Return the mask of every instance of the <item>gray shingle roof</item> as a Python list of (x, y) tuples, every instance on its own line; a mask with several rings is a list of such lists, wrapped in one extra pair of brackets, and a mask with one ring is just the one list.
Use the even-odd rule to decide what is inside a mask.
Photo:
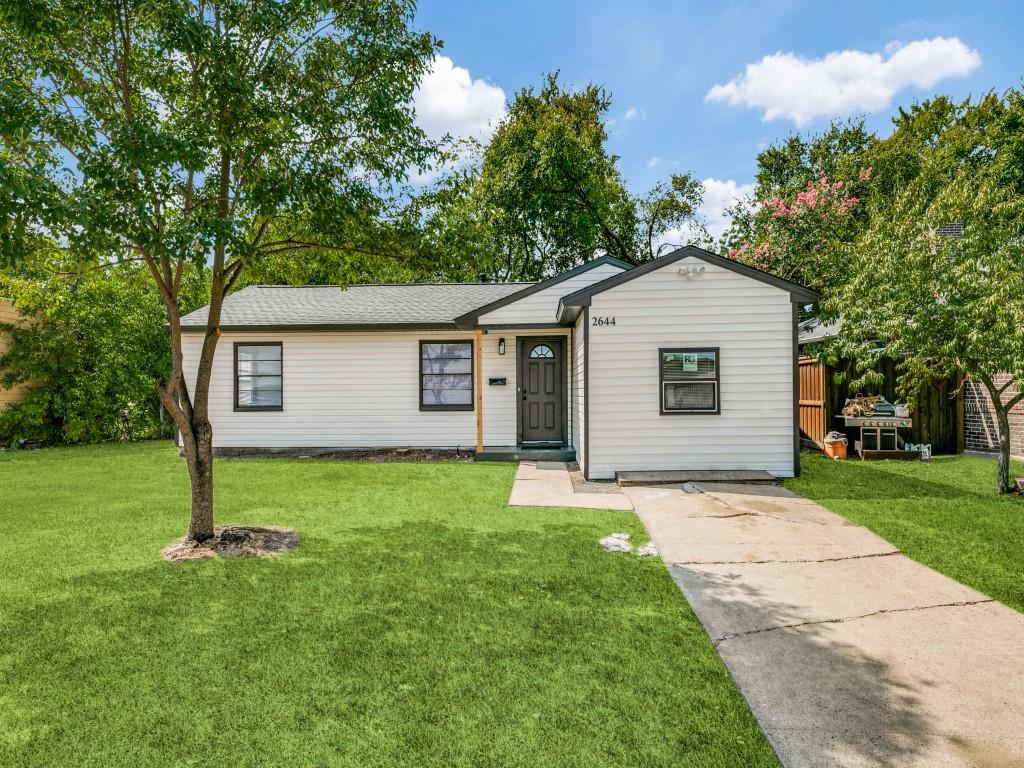
[[(287, 326), (296, 328), (384, 326), (422, 326), (455, 327), (454, 319), (474, 309), (524, 289), (533, 283), (482, 283), (470, 284), (353, 285), (345, 289), (334, 286), (250, 286), (226, 297), (222, 308), (221, 325), (223, 330)], [(206, 327), (208, 305), (185, 316), (181, 320), (183, 329), (197, 330)]]
[(842, 324), (838, 321), (826, 324), (822, 324), (818, 318), (810, 318), (799, 323), (799, 344), (802, 345), (808, 343), (821, 341), (838, 335)]

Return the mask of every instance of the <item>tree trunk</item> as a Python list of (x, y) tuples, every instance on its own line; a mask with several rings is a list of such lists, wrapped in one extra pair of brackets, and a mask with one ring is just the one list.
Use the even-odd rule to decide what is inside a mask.
[(1009, 413), (1012, 408), (1024, 399), (1024, 391), (1016, 393), (1007, 401), (1003, 401), (1003, 393), (1011, 387), (1012, 381), (1007, 381), (999, 388), (992, 377), (982, 375), (982, 380), (987, 390), (997, 420), (999, 445), (997, 486), (999, 494), (1011, 493), (1012, 488), (1010, 484), (1009, 471), (1011, 446), (1010, 441)]
[(999, 401), (993, 403), (996, 414), (999, 436), (998, 477), (998, 489), (1000, 494), (1010, 493), (1011, 489), (1009, 477), (1010, 449), (1010, 432), (1008, 411)]
[(189, 540), (202, 542), (214, 537), (214, 528), (213, 511), (214, 507), (213, 488), (212, 431), (210, 424), (194, 426), (193, 450), (184, 452), (190, 477), (191, 491), (191, 512), (187, 536)]

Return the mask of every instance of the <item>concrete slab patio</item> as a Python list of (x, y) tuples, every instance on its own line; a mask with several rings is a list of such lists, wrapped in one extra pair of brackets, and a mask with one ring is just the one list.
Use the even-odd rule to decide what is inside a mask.
[(880, 537), (781, 487), (705, 484), (697, 494), (670, 487), (625, 489), (674, 577), (704, 625), (784, 765), (790, 768), (911, 766), (992, 768), (1024, 765), (1024, 615), (907, 558)]
[(606, 491), (598, 493), (576, 492), (567, 465), (563, 462), (523, 461), (518, 464), (517, 472), (509, 500), (509, 506), (552, 507), (627, 510), (634, 509), (630, 500), (624, 493)]

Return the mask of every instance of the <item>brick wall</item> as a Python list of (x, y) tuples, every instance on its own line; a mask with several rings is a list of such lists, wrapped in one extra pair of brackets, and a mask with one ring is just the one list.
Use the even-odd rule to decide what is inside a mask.
[[(980, 382), (966, 381), (964, 395), (964, 450), (993, 452), (998, 450), (998, 426), (987, 390)], [(1011, 454), (1018, 457), (1024, 457), (1024, 402), (1020, 402), (1009, 413)], [(1004, 375), (996, 376), (997, 387), (1009, 378)], [(1017, 391), (1011, 387), (1003, 396), (1010, 397)]]

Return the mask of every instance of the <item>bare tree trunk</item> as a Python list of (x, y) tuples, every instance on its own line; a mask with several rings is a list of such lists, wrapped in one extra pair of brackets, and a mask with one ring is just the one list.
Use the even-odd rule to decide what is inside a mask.
[(210, 425), (206, 423), (205, 427), (193, 425), (193, 444), (194, 450), (186, 452), (186, 460), (190, 477), (191, 491), (191, 513), (187, 536), (189, 540), (202, 542), (214, 537), (214, 520), (212, 433)]
[(993, 403), (996, 413), (999, 436), (998, 479), (998, 489), (1000, 494), (1010, 493), (1011, 488), (1009, 478), (1010, 446), (1010, 437), (1008, 412), (999, 401)]
[(997, 386), (992, 377), (983, 375), (981, 378), (988, 392), (992, 407), (995, 412), (998, 429), (999, 450), (998, 461), (998, 492), (1002, 494), (1009, 493), (1012, 489), (1009, 476), (1010, 454), (1010, 436), (1009, 413), (1012, 408), (1024, 399), (1024, 391), (1016, 393), (1007, 401), (1003, 401), (1003, 393), (1012, 387), (1013, 379), (1008, 380), (1001, 386)]

